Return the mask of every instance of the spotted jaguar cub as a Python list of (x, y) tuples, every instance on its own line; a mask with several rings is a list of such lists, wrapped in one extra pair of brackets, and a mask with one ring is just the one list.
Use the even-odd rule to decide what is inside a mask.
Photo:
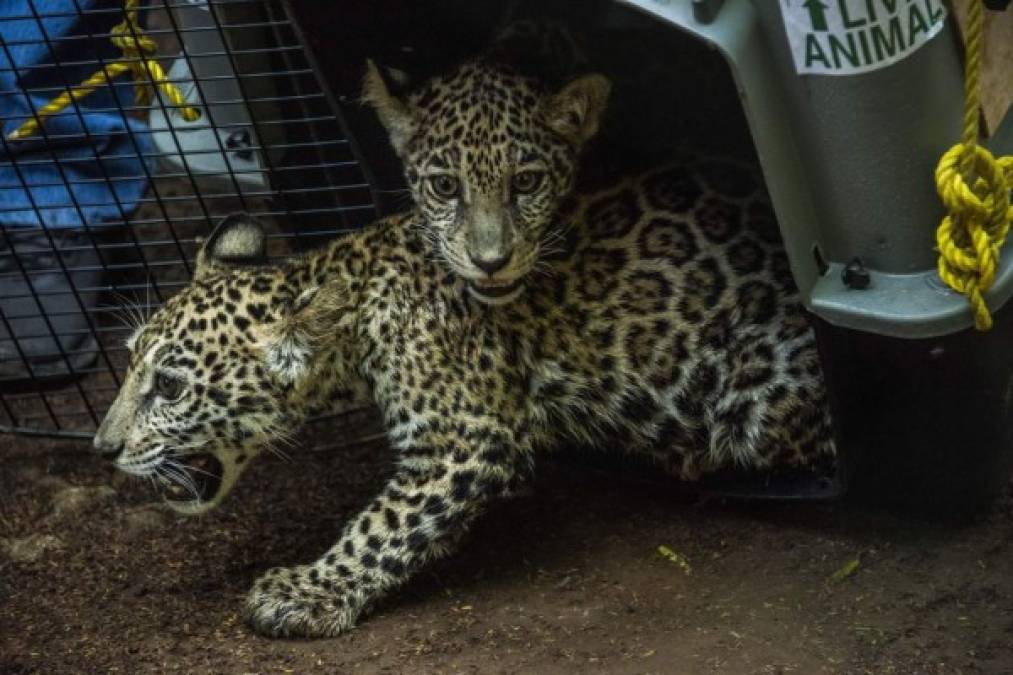
[(596, 74), (581, 76), (557, 92), (546, 92), (537, 81), (493, 61), (482, 59), (466, 63), (445, 76), (436, 77), (409, 94), (394, 96), (377, 66), (368, 62), (362, 99), (373, 106), (388, 131), (391, 144), (404, 163), (406, 179), (426, 231), (436, 251), (466, 284), (471, 295), (489, 304), (507, 304), (519, 295), (525, 277), (538, 263), (541, 251), (560, 235), (556, 213), (560, 203), (573, 189), (581, 149), (596, 132), (611, 86), (606, 78)]
[(387, 219), (314, 252), (273, 265), (264, 260), (264, 230), (246, 217), (234, 217), (221, 224), (200, 251), (193, 282), (166, 303), (132, 339), (130, 366), (121, 390), (95, 438), (95, 445), (130, 474), (155, 477), (175, 509), (191, 514), (217, 506), (252, 458), (308, 416), (368, 390), (381, 410), (400, 461), (385, 487), (360, 513), (349, 518), (334, 545), (309, 565), (268, 570), (255, 584), (246, 603), (246, 617), (258, 631), (275, 636), (331, 636), (348, 629), (375, 600), (404, 583), (428, 561), (446, 555), (486, 504), (505, 495), (533, 468), (539, 453), (566, 442), (649, 456), (673, 475), (690, 479), (726, 466), (808, 465), (834, 454), (813, 334), (798, 303), (771, 213), (750, 174), (733, 167), (706, 163), (690, 168), (675, 166), (619, 183), (609, 191), (572, 200), (558, 217), (567, 235), (541, 253), (538, 272), (528, 275), (511, 303), (492, 307), (468, 293), (469, 282), (434, 258), (422, 208)]

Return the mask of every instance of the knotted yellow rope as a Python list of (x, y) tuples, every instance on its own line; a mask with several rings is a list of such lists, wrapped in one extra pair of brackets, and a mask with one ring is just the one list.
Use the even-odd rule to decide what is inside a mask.
[(131, 71), (135, 81), (135, 106), (146, 106), (151, 102), (152, 86), (158, 88), (175, 105), (180, 107), (184, 119), (191, 122), (200, 118), (200, 110), (187, 104), (183, 94), (176, 85), (168, 81), (164, 70), (154, 58), (157, 48), (156, 43), (144, 33), (138, 22), (138, 0), (124, 0), (124, 20), (111, 29), (111, 40), (122, 52), (123, 60), (106, 65), (79, 85), (65, 91), (37, 110), (33, 119), (29, 119), (7, 136), (8, 140), (18, 140), (34, 134), (46, 118), (67, 108), (72, 102), (90, 95), (99, 87), (109, 84), (114, 78)]
[(992, 327), (992, 318), (983, 296), (994, 282), (999, 262), (999, 251), (1006, 238), (1013, 220), (1013, 209), (1010, 205), (1010, 191), (1013, 187), (1013, 156), (996, 158), (986, 149), (978, 146), (980, 90), (979, 79), (983, 25), (983, 6), (981, 0), (970, 0), (965, 41), (965, 103), (962, 140), (944, 154), (936, 168), (935, 176), (938, 192), (948, 212), (937, 229), (938, 273), (947, 285), (966, 296), (973, 310), (975, 327), (982, 332)]

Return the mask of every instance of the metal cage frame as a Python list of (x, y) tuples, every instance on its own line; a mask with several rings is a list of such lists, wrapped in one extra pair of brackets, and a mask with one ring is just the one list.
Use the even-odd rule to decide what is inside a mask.
[[(144, 32), (157, 41), (178, 43), (178, 53), (157, 55), (184, 61), (189, 77), (169, 77), (169, 81), (187, 90), (204, 115), (184, 132), (169, 124), (172, 146), (167, 150), (142, 150), (151, 139), (138, 139), (143, 132), (125, 124), (134, 156), (140, 159), (147, 187), (135, 204), (124, 204), (111, 189), (118, 217), (95, 226), (87, 223), (84, 208), (71, 188), (82, 184), (70, 176), (58, 150), (71, 142), (90, 146), (100, 173), (96, 181), (136, 180), (109, 172), (84, 119), (85, 112), (114, 113), (124, 119), (150, 118), (154, 110), (168, 120), (180, 108), (155, 95), (150, 106), (126, 105), (115, 95), (113, 107), (85, 110), (75, 102), (72, 107), (84, 133), (69, 137), (50, 134), (42, 123), (40, 157), (24, 159), (5, 133), (25, 118), (0, 114), (0, 166), (16, 177), (15, 185), (1, 185), (5, 189), (23, 189), (35, 210), (46, 209), (35, 202), (30, 188), (49, 187), (31, 183), (24, 174), (29, 161), (53, 167), (71, 200), (59, 206), (75, 210), (83, 224), (70, 246), (63, 230), (6, 225), (0, 208), (0, 345), (6, 339), (8, 351), (0, 359), (0, 432), (89, 439), (119, 387), (128, 356), (124, 343), (135, 325), (188, 281), (199, 238), (221, 217), (239, 209), (265, 220), (270, 227), (269, 252), (274, 256), (306, 249), (340, 233), (362, 226), (376, 216), (374, 192), (341, 112), (322, 81), (288, 5), (284, 0), (153, 0), (147, 3), (145, 19), (152, 25), (160, 17), (163, 26), (147, 25)], [(28, 0), (30, 15), (0, 18), (0, 37), (4, 20), (37, 21), (53, 62), (40, 65), (62, 75), (60, 86), (1, 92), (50, 98), (77, 83), (64, 73), (71, 67), (99, 70), (109, 63), (97, 51), (91, 60), (60, 61), (69, 40), (89, 40), (97, 46), (113, 37), (109, 31), (51, 39), (41, 25), (44, 20), (69, 16), (46, 12), (40, 0)], [(90, 345), (77, 354), (62, 344), (72, 336), (46, 308), (47, 293), (34, 281), (46, 274), (64, 275), (68, 288), (59, 292), (80, 314), (85, 326), (76, 332)], [(20, 344), (31, 339), (50, 340), (58, 353), (45, 355), (59, 365), (60, 377), (41, 376)], [(208, 92), (229, 75), (200, 76), (200, 60), (215, 58), (229, 66), (240, 96), (215, 100)], [(39, 308), (36, 314), (10, 316), (3, 309), (4, 279), (30, 281), (20, 299)], [(75, 17), (90, 22), (114, 23), (123, 10), (119, 5), (87, 7), (74, 0)], [(233, 166), (231, 152), (257, 158), (262, 186), (250, 188)], [(181, 25), (180, 12), (205, 7), (212, 25), (195, 28)], [(197, 52), (187, 46), (187, 37), (199, 32), (217, 39), (223, 49)], [(224, 158), (221, 172), (197, 171), (190, 163), (200, 152)], [(216, 141), (204, 150), (185, 149), (181, 134), (204, 131)], [(216, 121), (212, 112), (231, 105), (248, 111), (248, 122)], [(16, 334), (18, 321), (42, 320), (41, 333)], [(0, 50), (12, 65), (11, 50), (18, 43), (0, 39)], [(79, 276), (100, 275), (100, 284), (79, 284)], [(83, 265), (72, 261), (75, 253), (97, 262)], [(24, 237), (35, 237), (35, 248), (17, 243)], [(166, 169), (164, 162), (181, 158), (181, 167)], [(233, 147), (233, 132), (246, 141)], [(40, 260), (53, 262), (51, 268), (36, 264)]]

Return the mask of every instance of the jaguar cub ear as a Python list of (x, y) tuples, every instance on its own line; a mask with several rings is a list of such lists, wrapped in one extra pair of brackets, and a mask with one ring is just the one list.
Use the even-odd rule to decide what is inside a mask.
[(548, 125), (557, 133), (576, 145), (581, 145), (593, 136), (599, 129), (601, 116), (604, 111), (611, 88), (611, 82), (601, 74), (588, 74), (570, 83), (549, 99), (545, 112)]
[(285, 314), (279, 323), (269, 328), (263, 344), (267, 368), (280, 380), (286, 384), (293, 384), (309, 372), (313, 355), (313, 347), (320, 339), (318, 323), (319, 319), (317, 310), (313, 304), (319, 293), (319, 287), (315, 286), (303, 291), (288, 304)]
[(254, 217), (244, 213), (235, 213), (227, 216), (216, 226), (207, 240), (203, 242), (197, 258), (197, 274), (213, 265), (240, 266), (263, 265), (267, 263), (266, 242), (267, 237), (263, 224)]
[[(402, 157), (405, 147), (415, 131), (416, 122), (408, 103), (391, 93), (388, 83), (380, 69), (372, 60), (367, 60), (362, 89), (361, 100), (373, 107), (389, 135), (391, 144), (398, 155)], [(396, 84), (404, 86), (408, 77), (399, 71), (388, 69), (386, 71)]]
[(311, 373), (318, 348), (323, 344), (332, 343), (339, 332), (348, 328), (354, 316), (350, 309), (347, 290), (338, 283), (332, 281), (319, 286), (314, 285), (304, 289), (287, 303), (279, 321), (260, 327), (260, 345), (264, 352), (267, 368), (284, 384), (295, 384)]

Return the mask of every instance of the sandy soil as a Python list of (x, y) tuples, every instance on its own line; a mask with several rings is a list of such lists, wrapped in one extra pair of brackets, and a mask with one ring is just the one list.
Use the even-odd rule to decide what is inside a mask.
[[(320, 641), (271, 641), (252, 634), (237, 615), (251, 580), (271, 565), (307, 562), (326, 549), (341, 525), (381, 484), (392, 459), (381, 443), (294, 452), (292, 462), (264, 456), (221, 510), (196, 520), (164, 514), (147, 486), (116, 474), (77, 442), (0, 436), (0, 673), (600, 672), (637, 673), (1013, 673), (1013, 494), (1007, 493), (993, 512), (963, 527), (944, 526), (827, 503), (738, 504), (700, 498), (676, 483), (630, 468), (566, 457), (544, 463), (531, 494), (500, 505), (479, 522), (458, 555), (433, 567), (379, 607), (348, 635)], [(660, 555), (662, 545), (677, 556)]]

